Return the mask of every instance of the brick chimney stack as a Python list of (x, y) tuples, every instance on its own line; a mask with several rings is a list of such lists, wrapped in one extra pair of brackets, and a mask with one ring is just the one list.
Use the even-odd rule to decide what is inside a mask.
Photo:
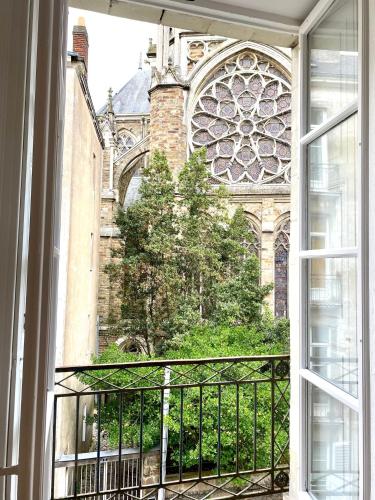
[(86, 72), (88, 72), (88, 51), (89, 47), (87, 30), (85, 25), (85, 21), (84, 17), (79, 17), (77, 23), (73, 28), (73, 51), (80, 55), (83, 59), (86, 68)]

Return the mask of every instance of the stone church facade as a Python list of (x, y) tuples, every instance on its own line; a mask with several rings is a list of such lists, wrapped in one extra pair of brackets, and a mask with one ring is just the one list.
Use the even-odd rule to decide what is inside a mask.
[(261, 279), (263, 283), (274, 282), (274, 289), (267, 300), (276, 317), (288, 316), (288, 266), (290, 215), (291, 102), (290, 61), (288, 54), (273, 47), (251, 42), (233, 40), (218, 36), (208, 36), (160, 26), (156, 43), (150, 42), (147, 58), (130, 81), (113, 96), (110, 90), (107, 104), (98, 113), (105, 142), (102, 182), (100, 244), (100, 267), (98, 309), (100, 334), (99, 343), (101, 349), (115, 339), (109, 337), (108, 322), (112, 314), (116, 315), (116, 291), (111, 288), (105, 269), (118, 242), (117, 231), (113, 221), (118, 204), (126, 207), (136, 199), (142, 175), (142, 167), (152, 152), (158, 149), (166, 153), (170, 166), (176, 175), (192, 151), (203, 146), (207, 147), (207, 164), (212, 185), (225, 185), (230, 195), (230, 210), (234, 211), (239, 204), (245, 209), (254, 238), (253, 245), (261, 263)]

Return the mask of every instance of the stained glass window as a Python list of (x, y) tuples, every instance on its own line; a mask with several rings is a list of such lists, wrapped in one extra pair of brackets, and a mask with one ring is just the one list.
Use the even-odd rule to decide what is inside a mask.
[(291, 133), (291, 104), (290, 81), (286, 71), (277, 64), (274, 60), (254, 51), (247, 50), (232, 57), (216, 69), (205, 84), (197, 98), (191, 123), (191, 145), (193, 150), (203, 146), (207, 147), (207, 161), (213, 180), (217, 183), (235, 184), (240, 183), (290, 183)]
[(275, 269), (275, 281), (274, 285), (275, 303), (275, 317), (288, 317), (288, 271), (289, 249), (290, 223), (289, 219), (280, 224), (276, 231), (274, 247)]

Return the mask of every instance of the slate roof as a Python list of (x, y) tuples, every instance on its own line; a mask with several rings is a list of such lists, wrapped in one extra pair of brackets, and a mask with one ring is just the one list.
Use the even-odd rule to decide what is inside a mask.
[[(139, 69), (134, 75), (113, 97), (113, 109), (115, 114), (145, 113), (149, 113), (150, 109), (149, 97), (148, 92), (151, 85), (151, 68), (146, 68), (144, 69)], [(97, 114), (104, 114), (107, 109), (107, 104), (99, 109)]]

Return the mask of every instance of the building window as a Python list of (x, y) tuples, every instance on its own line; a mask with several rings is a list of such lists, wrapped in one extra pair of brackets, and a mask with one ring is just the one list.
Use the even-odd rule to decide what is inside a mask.
[(125, 133), (121, 133), (118, 139), (116, 151), (116, 158), (118, 158), (121, 156), (134, 146), (135, 142), (134, 138), (128, 133), (126, 131)]
[(245, 238), (244, 244), (246, 248), (251, 252), (249, 253), (255, 254), (258, 258), (260, 261), (261, 257), (261, 240), (260, 231), (256, 223), (250, 220), (249, 219), (248, 226), (250, 236), (249, 238)]
[(226, 60), (208, 79), (197, 97), (192, 118), (190, 134), (191, 146), (193, 150), (205, 146), (207, 150), (207, 162), (214, 181), (227, 184), (248, 183), (265, 183), (284, 184), (290, 182), (291, 136), (291, 104), (290, 81), (286, 71), (271, 58), (255, 51), (247, 50)]
[(289, 252), (290, 220), (289, 219), (282, 222), (278, 227), (276, 231), (274, 246), (275, 272), (274, 286), (275, 302), (275, 317), (288, 317), (288, 274)]
[(123, 208), (126, 209), (133, 205), (136, 201), (140, 199), (140, 194), (139, 192), (142, 181), (142, 166), (138, 166), (132, 175), (128, 185), (126, 191), (124, 199)]

